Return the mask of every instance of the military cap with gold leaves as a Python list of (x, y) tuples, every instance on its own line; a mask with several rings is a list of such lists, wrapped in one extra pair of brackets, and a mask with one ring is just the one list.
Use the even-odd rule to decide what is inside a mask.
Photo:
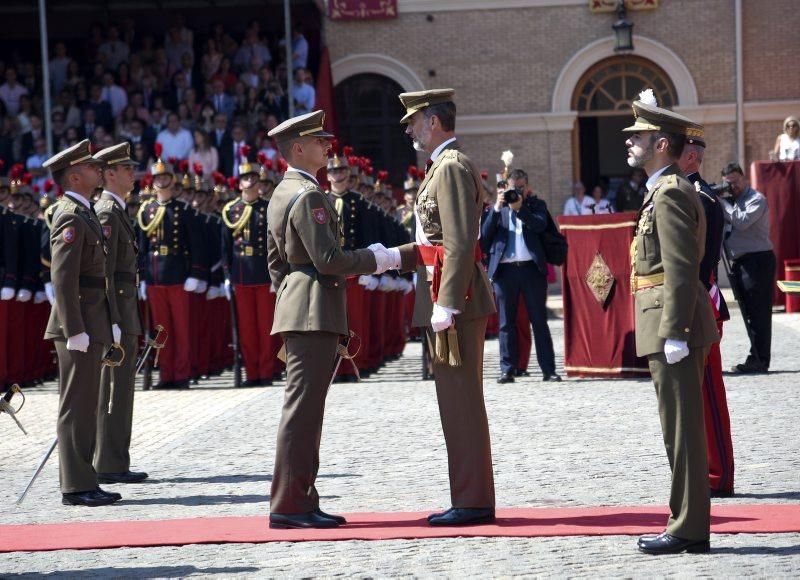
[(324, 130), (325, 113), (321, 110), (317, 110), (309, 113), (288, 119), (269, 131), (268, 136), (274, 138), (279, 141), (285, 141), (307, 136), (330, 138), (335, 137)]
[(54, 173), (77, 165), (86, 164), (100, 164), (104, 162), (94, 159), (90, 150), (90, 141), (86, 139), (52, 156), (43, 163), (42, 167), (47, 169)]
[(632, 104), (635, 120), (634, 124), (622, 130), (625, 132), (662, 131), (692, 138), (703, 138), (704, 134), (702, 126), (679, 114), (658, 106), (651, 88), (641, 92), (639, 100), (635, 100)]
[(402, 93), (398, 96), (406, 110), (406, 114), (401, 118), (400, 123), (408, 123), (413, 114), (425, 108), (430, 106), (447, 102), (452, 102), (455, 93), (454, 89), (447, 88), (445, 89), (436, 89), (414, 92)]
[(124, 142), (113, 146), (102, 149), (93, 155), (95, 160), (103, 162), (106, 168), (128, 165), (134, 166), (139, 164), (130, 158), (130, 143)]

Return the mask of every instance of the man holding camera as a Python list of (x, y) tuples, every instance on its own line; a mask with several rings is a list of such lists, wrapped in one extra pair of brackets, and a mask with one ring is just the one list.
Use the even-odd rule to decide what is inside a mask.
[(745, 362), (732, 367), (733, 373), (760, 373), (768, 371), (770, 363), (772, 300), (775, 276), (776, 260), (769, 234), (770, 225), (767, 200), (764, 195), (750, 187), (738, 163), (730, 163), (722, 169), (722, 178), (731, 199), (722, 198), (725, 220), (731, 228), (725, 244), (731, 263), (731, 275), (739, 290), (742, 312), (748, 326), (751, 343), (750, 353)]
[(537, 359), (545, 381), (561, 381), (560, 375), (556, 374), (554, 350), (547, 320), (546, 300), (547, 296), (547, 264), (540, 234), (544, 233), (548, 224), (548, 212), (545, 202), (536, 197), (528, 186), (528, 175), (518, 168), (509, 174), (508, 190), (499, 193), (493, 209), (485, 214), (481, 227), (481, 244), (483, 252), (489, 255), (488, 274), (493, 286), (499, 310), (501, 367), (501, 373), (497, 383), (513, 383), (518, 359), (516, 333), (517, 310), (521, 294), (532, 325)]

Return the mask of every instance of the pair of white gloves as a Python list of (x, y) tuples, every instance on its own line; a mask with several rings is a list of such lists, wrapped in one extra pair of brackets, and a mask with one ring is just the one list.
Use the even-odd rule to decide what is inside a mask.
[[(192, 277), (188, 277), (184, 284), (184, 290), (188, 292), (203, 294), (208, 290), (208, 282)], [(139, 285), (139, 297), (142, 301), (147, 299), (147, 285), (145, 281), (141, 281)]]
[[(80, 352), (87, 352), (90, 342), (90, 336), (85, 332), (80, 333), (80, 334), (72, 336), (67, 339), (67, 350), (76, 350)], [(112, 324), (112, 331), (113, 341), (116, 345), (120, 343), (122, 333), (118, 324)]]

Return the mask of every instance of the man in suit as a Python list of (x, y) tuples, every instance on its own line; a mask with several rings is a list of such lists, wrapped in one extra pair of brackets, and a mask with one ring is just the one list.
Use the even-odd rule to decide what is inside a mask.
[(217, 113), (224, 114), (228, 119), (232, 116), (236, 108), (236, 102), (234, 98), (225, 92), (225, 87), (224, 82), (220, 79), (216, 79), (212, 85), (212, 93), (208, 98)]
[[(252, 157), (254, 153), (253, 149), (247, 141), (247, 134), (244, 126), (237, 123), (232, 128), (229, 142), (223, 142), (222, 147), (218, 150), (220, 162), (220, 169), (224, 175), (228, 176), (239, 177), (239, 167), (244, 161), (248, 160), (253, 161)], [(242, 150), (242, 146), (247, 146), (251, 149), (248, 155), (243, 155)]]
[(452, 88), (404, 93), (399, 96), (407, 112), (401, 120), (417, 151), (424, 151), (430, 156), (415, 204), (416, 243), (400, 246), (404, 271), (412, 271), (417, 264), (405, 264), (413, 255), (419, 255), (428, 275), (419, 276), (413, 325), (426, 328), (429, 346), (435, 346), (432, 356), (438, 403), (447, 450), (451, 493), (451, 509), (428, 516), (428, 522), (435, 526), (489, 523), (495, 521), (495, 495), (488, 424), (483, 393), (482, 374), (485, 334), (488, 317), (495, 309), (491, 288), (482, 264), (478, 237), (483, 201), (483, 189), (480, 173), (469, 158), (461, 151), (455, 136), (456, 107)]
[(719, 339), (708, 293), (698, 277), (706, 239), (706, 222), (703, 207), (693, 185), (683, 176), (677, 164), (688, 136), (697, 136), (695, 124), (684, 117), (656, 106), (652, 92), (645, 90), (633, 106), (636, 123), (623, 130), (631, 134), (626, 142), (629, 166), (643, 168), (649, 176), (631, 253), (632, 267), (631, 285), (635, 301), (635, 327), (637, 355), (647, 357), (658, 400), (663, 436), (672, 474), (669, 518), (665, 532), (656, 536), (641, 536), (638, 546), (641, 551), (652, 554), (709, 551), (710, 507), (707, 457), (701, 386), (704, 362), (710, 346)]
[(344, 517), (324, 513), (319, 507), (319, 495), (314, 485), (319, 467), (319, 452), (325, 400), (336, 362), (340, 337), (348, 333), (346, 306), (346, 276), (382, 272), (388, 267), (389, 254), (385, 249), (344, 251), (340, 245), (340, 223), (337, 213), (315, 178), (317, 171), (326, 165), (332, 135), (324, 131), (324, 111), (315, 111), (283, 122), (268, 133), (277, 140), (279, 150), (290, 166), (275, 191), (267, 211), (269, 230), (267, 242), (270, 278), (278, 288), (272, 334), (280, 334), (285, 345), (286, 363), (286, 394), (277, 439), (275, 465), (270, 498), (270, 528), (333, 528), (345, 523)]
[(138, 273), (138, 249), (137, 234), (127, 212), (127, 199), (135, 184), (134, 169), (137, 163), (130, 158), (130, 144), (126, 142), (101, 150), (93, 156), (102, 163), (104, 190), (95, 206), (108, 248), (107, 264), (108, 292), (114, 342), (121, 345), (125, 354), (122, 364), (115, 367), (105, 366), (102, 372), (100, 404), (98, 410), (97, 440), (94, 463), (100, 483), (136, 483), (147, 479), (147, 472), (131, 472), (129, 450), (131, 441), (136, 357), (139, 337), (142, 333), (137, 291)]
[(217, 113), (214, 117), (214, 129), (211, 134), (213, 146), (220, 152), (228, 148), (232, 147), (232, 141), (230, 133), (228, 129), (228, 117), (223, 113)]
[(87, 139), (49, 158), (44, 164), (65, 192), (54, 213), (50, 240), (51, 252), (51, 276), (55, 300), (44, 338), (54, 340), (59, 364), (59, 381), (60, 391), (57, 434), (58, 438), (62, 504), (69, 505), (100, 506), (113, 503), (122, 497), (118, 494), (110, 494), (99, 488), (97, 474), (93, 466), (102, 361), (105, 352), (113, 340), (107, 292), (106, 247), (101, 226), (89, 200), (95, 189), (101, 184), (100, 163), (91, 156)]
[(494, 289), (499, 311), (499, 329), (501, 373), (497, 383), (511, 383), (518, 369), (517, 313), (521, 295), (533, 329), (537, 359), (545, 381), (561, 381), (560, 376), (556, 373), (553, 344), (547, 320), (546, 300), (547, 296), (547, 264), (540, 236), (548, 226), (548, 211), (545, 203), (529, 190), (527, 174), (516, 168), (509, 176), (509, 190), (499, 193), (492, 210), (485, 213), (481, 228), (481, 247), (489, 257), (488, 274)]
[[(734, 463), (729, 411), (722, 370), (720, 342), (712, 345), (706, 361), (703, 376), (703, 392), (707, 450), (709, 467), (709, 480), (711, 497), (725, 497), (733, 494), (734, 484)], [(730, 319), (728, 309), (723, 296), (717, 284), (719, 263), (721, 254), (724, 226), (724, 215), (721, 202), (698, 172), (705, 153), (704, 128), (698, 124), (695, 128), (698, 135), (687, 138), (683, 153), (678, 163), (680, 169), (694, 186), (703, 206), (706, 224), (705, 252), (700, 264), (700, 280), (708, 291), (720, 336), (722, 336), (723, 322)]]

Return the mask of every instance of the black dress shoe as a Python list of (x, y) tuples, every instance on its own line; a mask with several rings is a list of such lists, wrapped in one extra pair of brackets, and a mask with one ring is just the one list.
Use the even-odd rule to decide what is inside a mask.
[(497, 383), (500, 384), (511, 383), (515, 382), (513, 372), (503, 372), (497, 380)]
[(95, 507), (109, 505), (115, 503), (117, 499), (103, 492), (98, 489), (83, 492), (67, 493), (62, 493), (62, 505), (78, 505), (91, 507)]
[(174, 381), (160, 381), (152, 388), (157, 390), (160, 389), (169, 389), (174, 387)]
[(98, 486), (96, 489), (98, 492), (112, 498), (116, 501), (118, 501), (122, 499), (122, 495), (120, 493), (114, 492), (110, 492), (103, 489)]
[(454, 508), (450, 508), (442, 512), (434, 513), (427, 516), (427, 521), (430, 522), (432, 518), (433, 519), (440, 518), (450, 513)]
[(545, 373), (543, 376), (543, 381), (547, 381), (560, 382), (562, 381), (562, 379), (558, 374), (554, 373), (550, 374), (551, 373)]
[(731, 372), (735, 374), (758, 374), (767, 372), (767, 368), (760, 364), (749, 361), (742, 364), (738, 364), (731, 368)]
[(492, 508), (453, 508), (440, 516), (436, 516), (430, 517), (428, 521), (431, 526), (446, 526), (486, 524), (495, 522), (495, 510)]
[(675, 537), (665, 532), (653, 537), (646, 536), (639, 539), (638, 546), (639, 550), (645, 553), (656, 555), (665, 554), (673, 554), (685, 552), (690, 553), (706, 553), (710, 551), (710, 544), (709, 540), (687, 540)]
[(710, 489), (710, 498), (729, 498), (734, 496), (733, 490), (727, 491), (729, 490), (724, 490)]
[(323, 511), (319, 508), (313, 511), (315, 514), (324, 518), (330, 519), (336, 522), (341, 525), (345, 524), (347, 523), (346, 519), (342, 516), (327, 513)]
[(275, 529), (321, 528), (334, 528), (339, 526), (338, 522), (334, 520), (320, 515), (314, 511), (310, 512), (297, 514), (270, 514), (269, 519), (270, 520), (269, 527)]
[(139, 472), (125, 471), (127, 472), (107, 473), (97, 473), (99, 483), (113, 484), (120, 483), (138, 483), (143, 481), (148, 478), (148, 474), (144, 472)]

